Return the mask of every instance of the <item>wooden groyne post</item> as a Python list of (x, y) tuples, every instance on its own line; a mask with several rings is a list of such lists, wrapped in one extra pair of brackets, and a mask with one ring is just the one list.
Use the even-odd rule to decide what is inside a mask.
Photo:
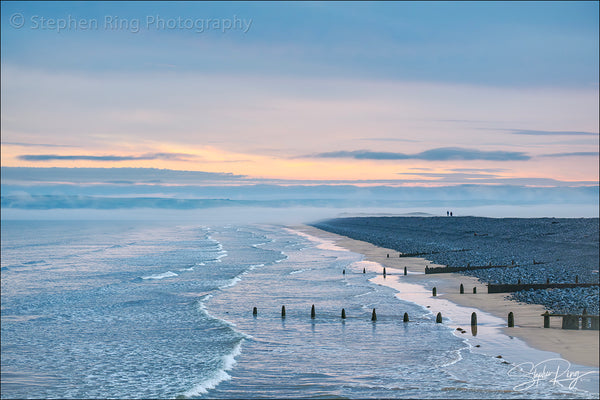
[(281, 312), (281, 317), (284, 318), (286, 317), (286, 312), (285, 305), (282, 305)]
[(341, 314), (341, 318), (344, 319), (346, 319), (346, 313), (344, 308), (342, 308)]
[(409, 322), (409, 317), (407, 312), (405, 312), (403, 318), (403, 322)]
[(252, 312), (255, 317), (257, 314), (257, 307), (253, 307), (253, 312)]
[(435, 298), (437, 295), (437, 291), (436, 287), (433, 287), (432, 292), (432, 294)]
[(372, 313), (371, 321), (376, 321), (377, 319), (376, 313), (376, 309), (374, 307)]
[(405, 265), (404, 270), (404, 275), (407, 275), (407, 268)]
[(513, 312), (509, 312), (508, 315), (508, 327), (514, 327), (514, 316)]
[(476, 312), (472, 312), (471, 317), (471, 324), (472, 326), (477, 325), (477, 316)]
[(442, 323), (442, 316), (441, 312), (438, 312), (438, 313), (436, 317), (436, 323)]
[(316, 315), (314, 303), (311, 308), (311, 319), (315, 319)]
[(563, 316), (562, 321), (562, 329), (577, 330), (579, 329), (579, 317), (575, 315), (570, 315), (568, 314)]
[(464, 287), (462, 283), (461, 282), (459, 290), (460, 294), (464, 294)]

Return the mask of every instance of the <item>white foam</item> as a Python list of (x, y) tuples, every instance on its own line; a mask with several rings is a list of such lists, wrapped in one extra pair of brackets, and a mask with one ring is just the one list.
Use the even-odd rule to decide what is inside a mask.
[(184, 268), (178, 270), (180, 271), (193, 271), (194, 269), (194, 267), (188, 267), (190, 268)]
[(222, 262), (221, 259), (222, 258), (228, 255), (227, 251), (223, 250), (222, 249), (221, 254), (220, 254), (214, 258), (216, 259), (209, 260), (206, 262)]
[(300, 270), (296, 270), (292, 271), (288, 274), (291, 274), (289, 275), (296, 274), (308, 271), (310, 269), (302, 269)]
[(222, 289), (233, 286), (238, 283), (242, 279), (238, 276), (234, 277), (235, 278), (230, 279), (228, 283), (219, 287), (221, 289)]
[(220, 383), (231, 378), (227, 371), (231, 370), (236, 363), (235, 357), (241, 354), (241, 347), (243, 342), (243, 338), (234, 348), (232, 352), (221, 357), (220, 364), (221, 364), (220, 368), (207, 377), (183, 394), (186, 397), (196, 397), (208, 393), (208, 390), (213, 389)]
[(158, 280), (170, 277), (178, 276), (179, 275), (171, 271), (167, 271), (167, 272), (160, 274), (152, 275), (144, 277), (141, 278), (146, 280), (149, 279), (153, 279)]

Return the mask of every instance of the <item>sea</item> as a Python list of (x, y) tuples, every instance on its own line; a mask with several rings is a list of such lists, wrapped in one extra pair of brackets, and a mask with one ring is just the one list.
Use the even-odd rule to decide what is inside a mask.
[[(557, 371), (525, 369), (505, 360), (472, 351), (467, 335), (458, 335), (447, 323), (436, 323), (434, 313), (420, 305), (403, 299), (395, 289), (374, 282), (375, 272), (363, 270), (363, 256), (286, 226), (266, 225), (203, 224), (199, 222), (91, 221), (28, 221), (4, 220), (1, 229), (1, 398), (126, 398), (445, 398), (597, 398), (599, 393), (581, 389), (579, 383), (589, 377), (572, 369), (558, 380), (548, 376)], [(403, 323), (404, 312), (411, 318)]]

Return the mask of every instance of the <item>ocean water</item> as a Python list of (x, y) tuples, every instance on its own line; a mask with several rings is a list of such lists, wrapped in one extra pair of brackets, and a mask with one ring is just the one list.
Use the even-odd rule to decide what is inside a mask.
[[(471, 351), (467, 340), (456, 336), (447, 324), (435, 324), (435, 316), (417, 304), (399, 299), (393, 289), (372, 283), (373, 273), (362, 274), (362, 256), (315, 240), (286, 227), (261, 225), (249, 226), (97, 221), (2, 221), (1, 301), (1, 398), (461, 398), (598, 398), (596, 394), (569, 387), (546, 379), (532, 380), (514, 372), (514, 366), (499, 359)], [(410, 323), (401, 322), (405, 311), (410, 315)], [(372, 309), (376, 308), (377, 322), (371, 321)], [(314, 320), (309, 313), (314, 303), (316, 314)], [(286, 306), (286, 317), (281, 317), (281, 306)], [(343, 307), (348, 318), (339, 318)]]

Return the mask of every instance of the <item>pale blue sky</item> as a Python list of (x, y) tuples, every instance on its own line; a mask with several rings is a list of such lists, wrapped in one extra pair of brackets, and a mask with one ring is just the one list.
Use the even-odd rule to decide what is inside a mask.
[[(598, 2), (439, 2), (327, 3), (305, 2), (298, 3), (122, 2), (2, 2), (2, 63), (47, 69), (73, 71), (134, 71), (160, 69), (172, 64), (181, 70), (269, 75), (347, 76), (374, 79), (416, 80), (508, 86), (529, 86), (598, 87)], [(196, 19), (237, 17), (253, 21), (247, 33), (238, 31), (197, 33), (192, 29), (156, 29), (146, 26), (147, 18), (155, 16), (165, 19), (182, 17)], [(62, 32), (39, 27), (40, 17), (66, 19), (70, 16), (75, 20), (95, 19), (99, 26), (94, 30), (66, 29)], [(110, 17), (140, 22), (140, 32), (134, 33), (123, 27), (121, 31), (105, 26)], [(9, 20), (16, 12), (24, 16), (24, 26), (15, 30)]]

